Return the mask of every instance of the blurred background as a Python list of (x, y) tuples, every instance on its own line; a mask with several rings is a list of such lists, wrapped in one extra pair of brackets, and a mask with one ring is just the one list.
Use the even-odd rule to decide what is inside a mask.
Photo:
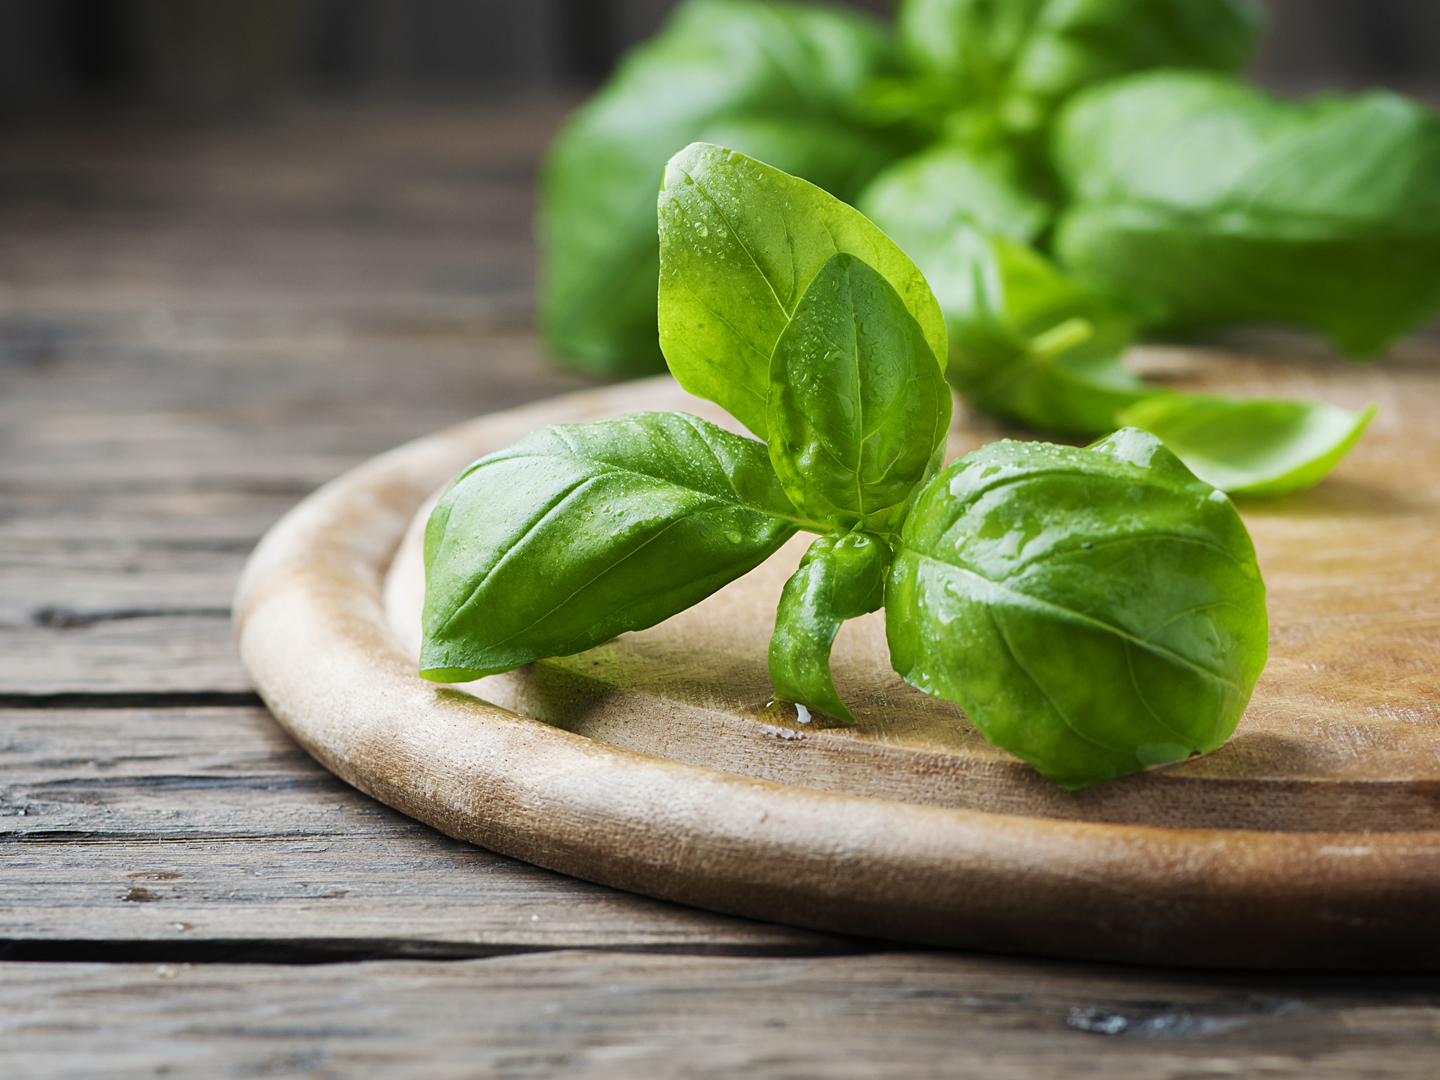
[[(261, 104), (297, 98), (450, 96), (543, 88), (583, 88), (601, 80), (624, 49), (652, 33), (673, 5), (672, 0), (0, 0), (0, 110), (12, 117), (60, 108), (123, 104), (193, 111)], [(1259, 80), (1282, 91), (1304, 92), (1319, 86), (1387, 85), (1432, 97), (1440, 80), (1440, 4), (1432, 0), (1268, 0), (1272, 26), (1254, 73)], [(892, 5), (885, 0), (854, 3), (884, 15)]]

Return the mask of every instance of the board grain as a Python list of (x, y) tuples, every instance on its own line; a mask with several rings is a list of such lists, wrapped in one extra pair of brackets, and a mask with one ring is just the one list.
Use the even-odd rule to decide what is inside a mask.
[(730, 919), (620, 893), (553, 874), (443, 836), (344, 785), (303, 753), (262, 708), (152, 708), (148, 709), (0, 709), (0, 955), (70, 957), (145, 945), (152, 956), (171, 957), (243, 955), (247, 941), (254, 955), (482, 955), (499, 950), (588, 946), (756, 953), (848, 949), (850, 943), (786, 928)]
[(396, 961), (289, 969), (251, 965), (0, 965), (0, 1021), (6, 1033), (2, 1057), (10, 1080), (149, 1077), (280, 1076), (379, 1078), (711, 1078), (893, 1080), (1209, 1080), (1256, 1076), (1278, 1080), (1429, 1080), (1440, 1041), (1440, 994), (1433, 979), (1368, 989), (1357, 1006), (1354, 980), (1149, 974), (1145, 993), (1136, 994), (1134, 970), (948, 954), (900, 953), (794, 960), (623, 956), (575, 952), (439, 964)]

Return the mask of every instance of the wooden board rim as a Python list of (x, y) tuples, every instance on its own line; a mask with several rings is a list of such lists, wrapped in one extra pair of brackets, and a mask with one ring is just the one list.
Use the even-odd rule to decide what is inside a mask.
[(1440, 965), (1440, 929), (1429, 916), (1440, 899), (1440, 832), (1289, 833), (1086, 823), (914, 805), (761, 782), (606, 746), (418, 679), (386, 626), (382, 595), (384, 573), (411, 518), (460, 444), (501, 447), (534, 427), (641, 410), (671, 387), (662, 379), (577, 394), (483, 418), (400, 447), (336, 479), (299, 505), (269, 532), (247, 565), (234, 603), (241, 656), (275, 716), (316, 759), (358, 789), (455, 837), (577, 877), (735, 915), (895, 940), (1091, 959), (1265, 968), (1427, 968)]

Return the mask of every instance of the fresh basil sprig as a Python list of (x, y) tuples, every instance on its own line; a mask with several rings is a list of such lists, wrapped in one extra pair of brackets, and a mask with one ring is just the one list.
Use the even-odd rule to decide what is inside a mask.
[(916, 269), (882, 233), (830, 195), (734, 151), (697, 144), (672, 159), (661, 195), (662, 325), (675, 374), (729, 404), (764, 444), (681, 414), (652, 414), (540, 431), (468, 468), (443, 496), (427, 527), (422, 676), (456, 682), (591, 647), (623, 631), (647, 627), (696, 602), (768, 557), (798, 529), (820, 534), (782, 591), (768, 657), (777, 695), (846, 723), (855, 719), (833, 684), (828, 657), (842, 621), (884, 607), (892, 660), (903, 678), (928, 693), (961, 703), (982, 733), (1064, 787), (1080, 787), (1215, 748), (1233, 731), (1266, 658), (1264, 588), (1247, 532), (1226, 496), (1197, 478), (1152, 435), (1129, 428), (1088, 449), (1008, 442), (988, 446), (938, 472), (951, 410), (936, 303)]

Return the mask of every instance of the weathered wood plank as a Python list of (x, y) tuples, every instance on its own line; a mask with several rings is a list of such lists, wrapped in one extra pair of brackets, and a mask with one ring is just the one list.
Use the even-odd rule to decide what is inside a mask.
[(347, 787), (308, 758), (262, 709), (0, 710), (0, 943), (83, 942), (169, 942), (179, 955), (207, 955), (206, 943), (253, 940), (314, 949), (328, 942), (370, 940), (379, 951), (448, 945), (461, 952), (520, 947), (594, 945), (692, 950), (829, 951), (851, 947), (838, 939), (733, 919), (636, 897), (552, 874), (441, 835)]
[(1174, 1080), (1204, 1077), (1429, 1078), (1440, 1049), (1440, 996), (1432, 979), (1380, 990), (1315, 979), (1241, 980), (1224, 976), (1146, 975), (1141, 993), (1133, 970), (935, 954), (896, 953), (806, 960), (648, 957), (562, 952), (443, 964), (396, 962), (312, 967), (0, 964), (0, 1011), (9, 1077), (284, 1075), (368, 1077), (597, 1077), (906, 1078)]
[(546, 363), (529, 326), (534, 270), (531, 224), (536, 163), (570, 101), (529, 99), (497, 107), (296, 111), (214, 126), (60, 123), (10, 130), (0, 147), (0, 472), (0, 694), (245, 689), (224, 615), (242, 557), (281, 513), (316, 486), (377, 452), (468, 417), (586, 384)]

